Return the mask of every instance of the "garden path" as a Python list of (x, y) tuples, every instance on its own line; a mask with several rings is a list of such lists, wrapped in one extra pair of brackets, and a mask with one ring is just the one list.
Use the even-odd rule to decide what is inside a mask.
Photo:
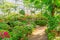
[(43, 27), (37, 26), (37, 28), (33, 31), (31, 37), (30, 35), (29, 40), (47, 40), (47, 37), (45, 31), (46, 27)]

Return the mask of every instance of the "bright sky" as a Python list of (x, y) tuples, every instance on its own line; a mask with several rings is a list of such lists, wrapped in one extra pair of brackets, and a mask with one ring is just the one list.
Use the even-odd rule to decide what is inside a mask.
[(5, 0), (9, 2), (15, 3), (15, 1), (13, 0)]
[(12, 0), (6, 0), (7, 2), (16, 3), (14, 4), (19, 4), (19, 7), (22, 9), (24, 9), (24, 6), (22, 0), (16, 0), (18, 1)]
[(23, 4), (22, 0), (17, 0), (17, 2), (14, 1), (16, 0), (5, 0), (9, 2), (20, 4)]

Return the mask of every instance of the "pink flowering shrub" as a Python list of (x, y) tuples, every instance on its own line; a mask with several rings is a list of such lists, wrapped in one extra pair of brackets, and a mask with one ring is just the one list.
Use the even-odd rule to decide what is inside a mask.
[(8, 32), (2, 32), (4, 33), (0, 32), (0, 38), (4, 39), (5, 38), (10, 38), (10, 36)]

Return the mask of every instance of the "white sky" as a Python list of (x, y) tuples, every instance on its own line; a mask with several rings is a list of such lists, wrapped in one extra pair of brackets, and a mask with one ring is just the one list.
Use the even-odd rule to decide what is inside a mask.
[(17, 0), (17, 2), (14, 1), (16, 0), (5, 0), (12, 3), (23, 4), (22, 0)]
[(23, 0), (16, 0), (18, 1), (12, 0), (6, 0), (7, 2), (16, 3), (14, 4), (19, 4), (19, 8), (24, 9), (24, 5), (22, 1)]

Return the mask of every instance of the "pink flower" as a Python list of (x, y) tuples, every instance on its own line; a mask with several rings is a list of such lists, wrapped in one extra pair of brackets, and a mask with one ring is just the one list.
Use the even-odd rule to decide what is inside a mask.
[(4, 35), (8, 35), (8, 32), (4, 32)]
[(9, 36), (8, 32), (3, 32), (5, 33), (0, 32), (0, 36), (2, 39), (6, 38), (10, 38), (10, 34)]
[(4, 32), (4, 36), (8, 38), (10, 38), (10, 34), (9, 36), (8, 32)]

